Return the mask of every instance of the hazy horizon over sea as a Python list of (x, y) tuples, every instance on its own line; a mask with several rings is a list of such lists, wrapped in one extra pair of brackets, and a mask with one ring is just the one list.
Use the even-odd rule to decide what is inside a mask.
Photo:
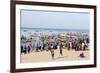
[[(21, 27), (21, 35), (25, 35), (25, 33), (27, 35), (29, 33), (38, 33), (51, 34), (55, 34), (68, 33), (72, 33), (70, 32), (74, 33), (77, 33), (84, 32), (88, 34), (89, 36), (89, 30), (85, 29), (84, 30), (82, 29), (61, 29), (47, 28), (27, 28)], [(26, 32), (27, 32), (28, 33), (26, 33)]]
[(69, 31), (74, 31), (72, 30), (77, 31), (89, 31), (89, 29), (71, 29), (65, 28), (67, 29), (63, 28), (65, 29), (59, 28), (33, 28), (25, 27), (21, 27), (21, 29), (25, 29), (38, 30), (56, 30)]

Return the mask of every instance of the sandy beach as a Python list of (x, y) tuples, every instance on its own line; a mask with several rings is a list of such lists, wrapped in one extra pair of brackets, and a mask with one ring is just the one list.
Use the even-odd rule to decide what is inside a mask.
[[(62, 57), (59, 53), (59, 50), (54, 50), (55, 54), (54, 59), (52, 59), (50, 51), (44, 51), (38, 52), (32, 51), (32, 52), (28, 54), (23, 54), (22, 52), (21, 57), (21, 63), (26, 63), (39, 62), (47, 62), (60, 61), (67, 61), (80, 60), (88, 60), (89, 58), (89, 50), (84, 51), (80, 51), (70, 50), (63, 49), (63, 55)], [(80, 54), (81, 53), (83, 52), (85, 56), (86, 57), (82, 58), (79, 56)]]

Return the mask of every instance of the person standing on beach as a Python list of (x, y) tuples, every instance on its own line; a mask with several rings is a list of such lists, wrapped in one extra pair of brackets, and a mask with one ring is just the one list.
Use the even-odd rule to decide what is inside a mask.
[(48, 49), (51, 53), (52, 59), (54, 59), (54, 52), (53, 45), (52, 44), (48, 46)]
[(36, 52), (40, 51), (39, 50), (39, 46), (37, 42), (36, 48)]
[(73, 42), (69, 41), (68, 48), (69, 51), (72, 47), (72, 43)]
[(27, 48), (28, 48), (28, 53), (32, 52), (31, 51), (31, 44), (29, 44)]
[(52, 43), (51, 45), (51, 49), (52, 59), (54, 59), (54, 49)]
[(62, 50), (63, 46), (61, 42), (60, 46), (59, 51), (60, 49), (60, 55), (63, 55)]
[(57, 48), (60, 52), (60, 45), (58, 43)]
[(70, 43), (68, 43), (68, 51), (70, 48)]
[(24, 49), (24, 54), (28, 53), (27, 52), (27, 48), (25, 44)]
[(84, 50), (84, 45), (85, 45), (83, 41), (82, 43), (82, 50)]
[(84, 49), (85, 51), (87, 47), (87, 43), (85, 39), (84, 41)]

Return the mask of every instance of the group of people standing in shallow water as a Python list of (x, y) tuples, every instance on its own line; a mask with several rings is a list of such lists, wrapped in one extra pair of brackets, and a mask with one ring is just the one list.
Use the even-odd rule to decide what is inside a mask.
[[(25, 37), (21, 38), (21, 53), (27, 54), (28, 53), (32, 52), (33, 51), (40, 52), (46, 50), (46, 51), (50, 51), (51, 53), (52, 59), (54, 59), (55, 55), (55, 51), (53, 50), (59, 50), (59, 53), (62, 57), (63, 53), (63, 49), (70, 50), (68, 51), (73, 50), (77, 51), (81, 50), (84, 51), (82, 50), (87, 50), (87, 49), (89, 45), (89, 38), (77, 38), (79, 39), (72, 38), (68, 38), (65, 40), (55, 39), (54, 35), (53, 37), (51, 37), (49, 36), (47, 40), (47, 37), (44, 37), (44, 40), (43, 37), (38, 37), (38, 39), (32, 39), (34, 38), (26, 39)], [(52, 40), (53, 39), (53, 41), (49, 41)], [(58, 36), (57, 38), (59, 38)]]

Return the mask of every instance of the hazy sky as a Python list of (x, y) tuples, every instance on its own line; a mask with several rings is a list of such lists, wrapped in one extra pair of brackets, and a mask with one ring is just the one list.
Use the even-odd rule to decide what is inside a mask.
[(90, 18), (90, 14), (88, 13), (79, 13), (65, 12), (57, 12), (43, 11), (34, 11), (30, 10), (32, 11), (26, 10), (21, 10), (21, 27), (34, 28), (49, 28), (64, 29), (89, 29)]

